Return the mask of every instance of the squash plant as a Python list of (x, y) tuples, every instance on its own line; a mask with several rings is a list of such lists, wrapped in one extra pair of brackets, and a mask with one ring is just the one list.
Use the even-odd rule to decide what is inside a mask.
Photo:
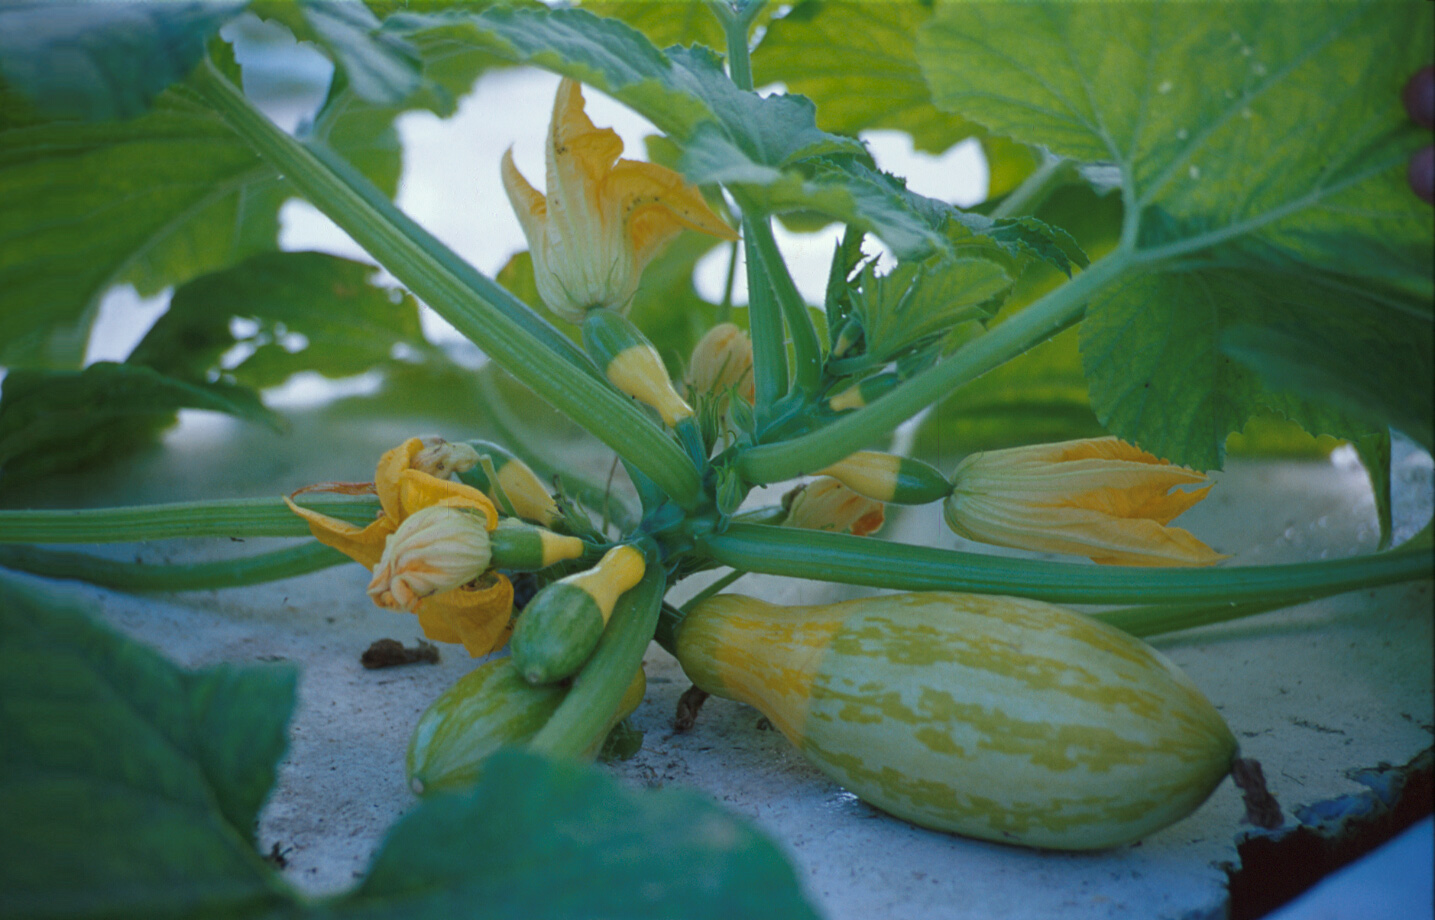
[[(846, 2), (591, 3), (576, 11), (529, 4), (253, 3), (0, 6), (0, 363), (0, 484), (96, 462), (159, 432), (185, 407), (277, 423), (259, 392), (307, 366), (336, 377), (383, 365), (396, 345), (432, 352), (417, 324), (416, 297), (482, 348), (489, 360), (613, 450), (629, 476), (632, 513), (600, 514), (594, 497), (553, 490), (522, 461), (525, 445), (410, 441), (379, 458), (373, 482), (302, 488), (289, 497), (59, 512), (0, 510), (0, 564), (145, 590), (252, 585), (355, 559), (374, 570), (374, 603), (417, 614), (426, 633), (482, 656), (514, 639), (516, 663), (490, 663), (435, 704), (415, 735), (409, 770), (424, 790), (480, 779), (490, 798), (523, 781), (518, 760), (477, 765), (502, 740), (561, 757), (592, 753), (641, 687), (641, 656), (654, 637), (677, 653), (699, 686), (759, 702), (732, 674), (740, 639), (715, 593), (749, 571), (922, 593), (905, 606), (976, 629), (995, 608), (991, 640), (1045, 602), (1120, 606), (1098, 616), (1129, 635), (1061, 610), (1033, 632), (1080, 632), (1043, 665), (1084, 674), (1083, 647), (1134, 656), (1208, 740), (1178, 808), (1092, 836), (1008, 835), (1035, 846), (1105, 846), (1146, 832), (1193, 809), (1228, 768), (1235, 746), (1201, 695), (1130, 637), (1221, 621), (1353, 589), (1430, 577), (1429, 527), (1409, 545), (1360, 557), (1285, 566), (1242, 566), (1171, 524), (1224, 459), (1228, 436), (1265, 423), (1352, 442), (1368, 468), (1388, 544), (1392, 430), (1432, 449), (1432, 212), (1407, 187), (1406, 165), (1429, 138), (1402, 107), (1401, 90), (1429, 56), (1430, 5), (1336, 0), (1303, 4)], [(482, 69), (516, 62), (561, 73), (542, 191), (506, 159), (498, 168), (531, 250), (495, 279), (479, 273), (392, 204), (400, 153), (391, 121), (405, 109), (448, 114)], [(248, 12), (281, 24), (332, 59), (335, 75), (319, 114), (290, 134), (251, 102), (222, 27)], [(876, 166), (857, 131), (903, 129), (922, 150), (977, 138), (991, 166), (990, 199), (970, 211), (915, 192)], [(315, 536), (294, 548), (198, 566), (125, 566), (26, 546), (178, 536)], [(150, 293), (173, 287), (169, 308), (125, 361), (78, 366), (100, 296), (120, 282)], [(974, 541), (1089, 557), (1102, 565), (1001, 557), (874, 538), (885, 505), (939, 502), (954, 531)], [(276, 249), (277, 207), (294, 195), (328, 215), (403, 287), (395, 293), (370, 282), (374, 266)], [(773, 219), (843, 223), (822, 305), (804, 303), (773, 233)], [(653, 164), (620, 159), (621, 143), (585, 115), (581, 85), (600, 89), (656, 126)], [(745, 256), (749, 305), (704, 304), (688, 286), (695, 256), (719, 241)], [(922, 412), (915, 444), (955, 443), (967, 457), (954, 471), (872, 448)], [(45, 630), (95, 629), (25, 595), (6, 652), (26, 655)], [(874, 803), (919, 823), (983, 833), (864, 787), (841, 750), (813, 756)], [(220, 796), (226, 835), (252, 817), (273, 764), (256, 763), (237, 801)], [(6, 760), (5, 794), (18, 802), (53, 749), (39, 745)], [(681, 610), (663, 600), (683, 578), (718, 567), (731, 570)], [(459, 833), (433, 809), (434, 830), (396, 830), (393, 860), (421, 860), (423, 833)], [(260, 874), (232, 912), (269, 909), (287, 897)], [(752, 488), (811, 476), (779, 506), (752, 507)], [(522, 571), (540, 590), (515, 623), (512, 581)], [(1028, 826), (1033, 805), (1016, 796), (991, 826)], [(783, 623), (847, 623), (832, 609), (785, 613)], [(1067, 696), (1046, 693), (1034, 723), (1057, 725)], [(5, 898), (32, 911), (45, 892), (7, 881)], [(1112, 699), (1151, 690), (1112, 665)], [(190, 686), (219, 677), (172, 674), (145, 658), (145, 673)], [(675, 283), (639, 291), (643, 271), (661, 268)], [(806, 681), (801, 719), (822, 711), (813, 680)], [(283, 687), (260, 716), (272, 743)], [(1006, 679), (1044, 658), (1002, 659)], [(900, 778), (926, 768), (898, 759), (885, 767)], [(896, 667), (899, 694), (925, 672)], [(33, 731), (19, 706), (6, 736)], [(1070, 731), (1126, 730), (1073, 718)]]

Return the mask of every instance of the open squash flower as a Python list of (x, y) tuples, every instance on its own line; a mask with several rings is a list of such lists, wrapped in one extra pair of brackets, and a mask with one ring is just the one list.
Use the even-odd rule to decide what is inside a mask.
[(463, 644), (472, 656), (479, 657), (502, 645), (507, 639), (512, 606), (512, 585), (506, 577), (488, 569), (491, 554), (489, 534), (498, 526), (499, 514), (488, 497), (473, 487), (439, 477), (471, 464), (465, 446), (412, 438), (381, 456), (373, 483), (322, 483), (297, 491), (294, 495), (315, 491), (378, 495), (382, 514), (364, 528), (299, 506), (286, 497), (287, 506), (306, 521), (314, 537), (371, 569), (375, 575), (368, 592), (378, 606), (415, 612), (425, 636), (438, 641)]
[(784, 525), (799, 528), (866, 536), (880, 529), (885, 520), (885, 511), (883, 503), (860, 495), (832, 477), (822, 476), (783, 496), (783, 505), (789, 513)]
[(578, 324), (588, 309), (600, 306), (624, 312), (635, 294), (643, 268), (685, 227), (734, 241), (736, 233), (709, 209), (697, 189), (672, 170), (655, 164), (619, 159), (624, 147), (614, 130), (597, 128), (586, 116), (579, 83), (567, 78), (559, 85), (546, 145), (546, 195), (533, 188), (515, 167), (510, 149), (502, 159), (502, 180), (529, 244), (538, 291), (544, 302), (559, 316)]
[(1205, 497), (1211, 486), (1191, 491), (1173, 491), (1177, 486), (1208, 483), (1205, 474), (1172, 465), (1114, 437), (1106, 437), (975, 453), (961, 462), (952, 474), (953, 491), (944, 504), (945, 521), (959, 535), (981, 542), (1037, 551), (1084, 555), (1101, 564), (1160, 566), (1206, 566), (1225, 558), (1183, 529), (1165, 525)]

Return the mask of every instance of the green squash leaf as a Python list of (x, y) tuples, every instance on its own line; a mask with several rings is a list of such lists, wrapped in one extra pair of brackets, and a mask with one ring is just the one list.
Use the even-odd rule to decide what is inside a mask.
[[(0, 288), (7, 293), (0, 307), (0, 363), (12, 366), (75, 365), (83, 351), (84, 333), (104, 292), (114, 284), (130, 282), (144, 295), (276, 246), (277, 212), (285, 194), (275, 174), (215, 115), (180, 88), (163, 94), (150, 113), (130, 121), (95, 124), (53, 122), (0, 128), (0, 237)], [(56, 354), (50, 343), (57, 335), (77, 329), (80, 347)]]
[(0, 397), (0, 476), (7, 488), (49, 474), (77, 469), (114, 458), (147, 443), (175, 421), (178, 409), (199, 409), (229, 414), (280, 429), (280, 420), (264, 407), (253, 390), (223, 382), (194, 382), (166, 375), (149, 367), (100, 361), (80, 371), (17, 369), (6, 375)]
[(833, 154), (862, 155), (861, 144), (817, 129), (812, 104), (801, 97), (780, 94), (764, 97), (739, 89), (725, 76), (718, 55), (703, 47), (658, 49), (643, 34), (616, 20), (599, 18), (583, 10), (512, 9), (496, 7), (476, 13), (462, 8), (427, 14), (395, 14), (386, 27), (401, 35), (426, 35), (429, 40), (543, 67), (593, 86), (632, 108), (682, 143), (701, 125), (711, 125), (755, 163), (777, 167), (812, 157)]
[(915, 0), (874, 3), (864, 0), (800, 0), (786, 14), (770, 22), (751, 59), (757, 85), (781, 82), (792, 92), (804, 94), (817, 105), (819, 126), (828, 131), (852, 136), (869, 129), (899, 130), (911, 135), (915, 149), (936, 154), (969, 137), (986, 135), (985, 130), (967, 119), (935, 108), (916, 57), (916, 33), (931, 18), (932, 4)]
[(184, 79), (204, 55), (206, 43), (228, 20), (244, 9), (241, 3), (189, 2), (76, 4), (29, 0), (0, 6), (0, 76), (15, 90), (28, 98), (39, 113), (52, 118), (103, 121), (131, 119), (144, 114), (167, 87)]
[(332, 905), (339, 917), (391, 916), (399, 904), (405, 917), (421, 920), (459, 916), (577, 918), (583, 917), (666, 918), (816, 918), (800, 894), (792, 871), (776, 846), (699, 794), (680, 790), (641, 793), (628, 790), (600, 771), (576, 763), (552, 761), (510, 749), (486, 760), (481, 778), (471, 794), (432, 797), (394, 827), (363, 885)]
[(0, 710), (0, 805), (9, 820), (0, 841), (0, 915), (35, 917), (108, 916), (159, 918), (402, 918), (418, 920), (475, 920), (504, 917), (815, 918), (780, 850), (748, 825), (693, 791), (630, 791), (595, 768), (508, 750), (494, 755), (473, 791), (428, 798), (393, 827), (365, 880), (351, 892), (320, 902), (300, 900), (262, 859), (250, 837), (258, 809), (272, 785), (294, 702), (295, 672), (288, 667), (214, 667), (188, 672), (92, 620), (75, 593), (0, 572), (6, 604), (0, 606)]
[(397, 36), (380, 31), (381, 22), (364, 3), (342, 2), (293, 2), (289, 0), (255, 0), (250, 8), (262, 17), (282, 22), (300, 40), (311, 41), (332, 59), (345, 76), (345, 82), (360, 99), (379, 105), (396, 105), (420, 87), (420, 59), (414, 48)]
[(262, 860), (251, 837), (256, 815), (274, 780), (276, 763), (287, 745), (286, 724), (294, 702), (296, 675), (292, 668), (216, 666), (193, 672), (180, 670), (154, 652), (93, 622), (75, 595), (0, 572), (6, 600), (0, 610), (0, 722), (7, 743), (0, 750), (0, 807), (8, 818), (0, 840), (0, 915), (18, 916), (256, 917), (291, 901), (284, 885)]
[[(1120, 4), (945, 4), (919, 38), (918, 52), (937, 104), (1025, 143), (1044, 143), (1061, 156), (1111, 165), (1121, 177), (1129, 219), (1123, 243), (1134, 268), (1090, 302), (1081, 335), (1085, 370), (1098, 416), (1113, 432), (1175, 462), (1206, 469), (1220, 466), (1227, 435), (1264, 410), (1274, 410), (1312, 431), (1355, 440), (1388, 425), (1409, 425), (1427, 387), (1435, 253), (1428, 210), (1405, 186), (1405, 161), (1426, 140), (1400, 109), (1399, 88), (1428, 58), (1431, 6), (1374, 2), (1182, 4), (1135, 2)], [(1305, 347), (1300, 374), (1281, 360)], [(1387, 381), (1395, 384), (1377, 396), (1369, 388)]]
[[(703, 2), (674, 3), (670, 0), (583, 0), (580, 7), (598, 16), (619, 20), (641, 32), (657, 47), (664, 48), (674, 45), (690, 46), (696, 44), (721, 51), (725, 46), (725, 33), (716, 16)], [(759, 26), (767, 21), (771, 7), (765, 7), (754, 20), (754, 26)]]
[[(218, 376), (255, 389), (277, 386), (299, 371), (311, 370), (332, 378), (356, 375), (389, 362), (397, 345), (421, 352), (429, 347), (422, 334), (416, 301), (404, 292), (372, 284), (375, 266), (316, 252), (274, 252), (257, 255), (238, 265), (188, 282), (174, 292), (168, 311), (160, 317), (128, 358), (128, 363), (141, 364), (182, 379), (202, 380)], [(247, 352), (237, 363), (221, 364), (221, 358), (238, 344)]]

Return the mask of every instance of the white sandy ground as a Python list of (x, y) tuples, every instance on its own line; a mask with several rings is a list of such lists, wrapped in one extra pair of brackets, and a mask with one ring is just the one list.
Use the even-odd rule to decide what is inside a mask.
[[(612, 770), (634, 786), (694, 786), (763, 827), (787, 850), (813, 899), (830, 918), (1205, 918), (1225, 915), (1224, 863), (1235, 862), (1242, 810), (1237, 793), (1226, 783), (1194, 816), (1134, 846), (1088, 856), (1040, 853), (921, 830), (880, 814), (822, 777), (750, 708), (712, 698), (692, 732), (676, 736), (669, 727), (675, 703), (688, 684), (672, 659), (654, 645), (647, 658), (649, 693), (634, 719), (647, 734), (642, 752)], [(361, 874), (387, 827), (415, 801), (403, 778), (403, 755), (412, 726), (430, 700), (476, 664), (456, 647), (444, 647), (442, 663), (366, 672), (359, 655), (376, 638), (418, 639), (415, 619), (373, 608), (362, 592), (368, 574), (350, 565), (262, 587), (140, 598), (92, 588), (107, 620), (185, 665), (283, 659), (303, 668), (291, 747), (256, 834), (263, 851), (277, 843), (289, 856), (288, 878), (308, 892), (340, 891)], [(1156, 640), (1215, 702), (1286, 808), (1362, 790), (1344, 771), (1410, 759), (1433, 739), (1431, 585), (1430, 581), (1339, 596), (1290, 610)], [(369, 478), (376, 455), (411, 431), (391, 421), (301, 411), (288, 437), (228, 422), (193, 422), (160, 448), (109, 473), (55, 482), (27, 496), (29, 503), (79, 506), (278, 494), (316, 480)], [(1373, 550), (1375, 537), (1372, 500), (1362, 472), (1349, 463), (1232, 461), (1210, 498), (1180, 521), (1243, 565), (1326, 558)], [(271, 542), (208, 540), (108, 546), (104, 551), (120, 558), (189, 560), (257, 550)], [(1430, 512), (1431, 469), (1423, 454), (1397, 459), (1404, 531)], [(852, 592), (816, 583), (749, 576), (737, 588), (777, 600), (810, 603), (847, 596)], [(887, 536), (926, 545), (956, 546), (934, 507), (899, 514)], [(1401, 879), (1401, 886), (1429, 886), (1429, 873)]]

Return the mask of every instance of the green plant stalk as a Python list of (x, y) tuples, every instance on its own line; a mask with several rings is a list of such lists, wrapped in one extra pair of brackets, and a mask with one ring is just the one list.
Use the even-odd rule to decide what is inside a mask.
[[(0, 543), (97, 543), (128, 542), (187, 537), (290, 537), (311, 535), (307, 524), (277, 498), (252, 498), (74, 510), (0, 510)], [(304, 500), (300, 505), (357, 525), (372, 522), (380, 508), (377, 500)]]
[[(807, 394), (814, 394), (822, 383), (823, 367), (823, 350), (806, 304), (796, 287), (778, 249), (769, 218), (754, 215), (753, 219), (744, 222), (745, 231), (753, 241), (760, 265), (786, 322), (793, 346), (793, 381), (795, 386)], [(750, 213), (745, 207), (743, 213)]]
[(1090, 614), (1095, 618), (1137, 637), (1149, 637), (1243, 618), (1313, 600), (1339, 592), (1333, 591), (1313, 595), (1293, 597), (1276, 601), (1258, 601), (1239, 603), (1156, 604), (1105, 611)]
[(129, 591), (177, 591), (206, 590), (247, 586), (303, 575), (351, 561), (340, 552), (312, 540), (297, 546), (236, 558), (189, 564), (151, 564), (104, 559), (87, 554), (47, 550), (30, 546), (0, 546), (0, 566), (47, 577), (78, 580), (105, 587)]
[(959, 387), (1032, 348), (1081, 320), (1087, 299), (1119, 277), (1132, 263), (1126, 249), (1118, 249), (1057, 289), (964, 346), (943, 361), (914, 376), (869, 405), (812, 432), (787, 441), (753, 447), (740, 456), (737, 467), (747, 481), (759, 484), (777, 482), (802, 476), (835, 462), (889, 435), (898, 425)]
[(761, 573), (901, 590), (944, 590), (1021, 596), (1058, 603), (1100, 604), (1291, 603), (1312, 596), (1432, 577), (1435, 572), (1435, 555), (1429, 551), (1397, 552), (1298, 564), (1220, 568), (1132, 568), (1026, 560), (901, 544), (848, 535), (734, 523), (722, 533), (699, 536), (696, 548), (719, 564)]
[(734, 570), (721, 577), (702, 589), (682, 605), (681, 612), (685, 614), (694, 607), (730, 586), (749, 572), (742, 570)]
[(574, 681), (567, 695), (545, 725), (530, 741), (530, 749), (552, 756), (575, 757), (593, 746), (617, 707), (638, 668), (656, 629), (667, 577), (656, 546), (649, 541), (642, 547), (647, 565), (643, 580), (619, 598), (597, 647)]
[(349, 184), (352, 179), (338, 175), (306, 147), (276, 127), (208, 62), (197, 69), (195, 85), (209, 103), (260, 155), (278, 167), (288, 181), (396, 277), (463, 334), (484, 348), (489, 357), (649, 476), (678, 504), (691, 508), (701, 501), (701, 481), (697, 470), (666, 433), (616, 390), (586, 373), (554, 373), (555, 362), (569, 363), (492, 303), (511, 296), (496, 285), (488, 292), (474, 291)]
[(1019, 216), (1032, 213), (1040, 205), (1061, 175), (1062, 168), (1066, 163), (1065, 159), (1049, 154), (1044, 154), (1043, 163), (991, 211), (990, 216), (996, 219)]
[(743, 217), (743, 242), (746, 260), (748, 287), (749, 330), (752, 343), (755, 400), (754, 407), (758, 420), (765, 420), (773, 407), (787, 392), (788, 375), (783, 321), (754, 242), (752, 227), (763, 219), (754, 217)]

